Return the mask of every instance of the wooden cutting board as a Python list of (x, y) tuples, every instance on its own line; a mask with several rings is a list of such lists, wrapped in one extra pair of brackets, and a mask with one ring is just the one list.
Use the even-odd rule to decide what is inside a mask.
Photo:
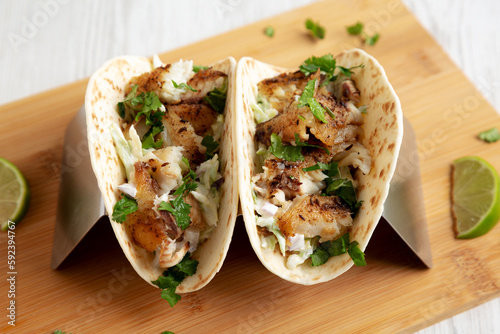
[[(51, 271), (50, 264), (60, 173), (68, 167), (61, 164), (64, 129), (83, 103), (86, 84), (85, 80), (0, 107), (0, 155), (12, 161), (23, 171), (31, 186), (32, 200), (28, 214), (15, 230), (16, 256), (16, 327), (7, 326), (8, 286), (4, 278), (0, 284), (3, 313), (0, 331), (50, 333), (58, 328), (73, 333), (159, 333), (168, 330), (178, 333), (304, 333), (413, 332), (500, 295), (500, 225), (485, 236), (472, 240), (454, 239), (450, 209), (450, 164), (455, 158), (467, 155), (483, 156), (500, 171), (500, 143), (486, 144), (476, 139), (477, 132), (500, 125), (498, 115), (399, 1), (323, 1), (162, 55), (163, 61), (172, 62), (182, 58), (192, 59), (199, 64), (209, 63), (228, 56), (249, 56), (281, 66), (295, 66), (311, 55), (335, 54), (344, 49), (360, 46), (380, 60), (401, 100), (404, 112), (416, 130), (430, 237), (434, 259), (434, 269), (425, 269), (388, 226), (380, 224), (367, 249), (368, 267), (354, 267), (333, 281), (314, 286), (301, 286), (284, 281), (268, 272), (253, 254), (242, 221), (238, 220), (230, 250), (221, 270), (210, 284), (200, 291), (185, 295), (173, 310), (160, 296), (160, 292), (139, 278), (125, 258), (107, 222), (98, 225), (59, 270)], [(357, 38), (347, 34), (344, 26), (364, 21), (370, 33), (379, 32), (382, 36), (375, 47), (364, 47)], [(304, 30), (305, 18), (318, 19), (327, 31), (325, 40), (312, 40)], [(0, 254), (6, 260), (7, 236), (0, 234)], [(277, 33), (272, 39), (264, 35), (263, 28), (271, 24)], [(3, 275), (8, 272), (7, 261), (3, 260), (0, 265)]]

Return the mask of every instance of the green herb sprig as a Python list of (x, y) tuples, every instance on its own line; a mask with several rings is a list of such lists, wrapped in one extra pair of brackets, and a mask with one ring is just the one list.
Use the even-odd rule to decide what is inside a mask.
[(175, 293), (177, 286), (181, 284), (186, 277), (191, 276), (196, 272), (198, 264), (198, 260), (190, 259), (190, 253), (186, 253), (183, 259), (176, 265), (172, 267), (167, 269), (158, 279), (151, 282), (156, 285), (161, 289), (161, 298), (165, 300), (173, 307), (181, 300), (181, 296)]
[(310, 31), (312, 36), (319, 39), (323, 39), (325, 36), (325, 28), (322, 26), (321, 26), (319, 22), (314, 22), (310, 19), (308, 19), (305, 21), (305, 25), (306, 29)]
[(326, 263), (329, 258), (333, 256), (337, 256), (343, 254), (347, 252), (353, 261), (356, 266), (366, 266), (366, 263), (364, 253), (358, 247), (359, 243), (355, 241), (350, 242), (350, 238), (349, 233), (345, 233), (343, 236), (335, 240), (326, 242), (320, 243), (311, 256), (311, 266), (318, 266)]
[(126, 218), (127, 215), (132, 213), (138, 210), (138, 206), (136, 200), (122, 193), (121, 195), (123, 196), (115, 205), (113, 209), (112, 219), (117, 222), (121, 223), (125, 222)]
[(372, 46), (376, 44), (380, 37), (380, 33), (375, 33), (374, 35), (370, 36), (364, 31), (364, 27), (363, 23), (359, 22), (357, 22), (357, 23), (353, 25), (346, 28), (348, 33), (351, 35), (357, 35), (361, 36), (365, 44)]
[(497, 141), (500, 140), (500, 133), (498, 129), (496, 128), (491, 128), (491, 129), (484, 131), (478, 134), (479, 139), (480, 139), (488, 143), (492, 143)]

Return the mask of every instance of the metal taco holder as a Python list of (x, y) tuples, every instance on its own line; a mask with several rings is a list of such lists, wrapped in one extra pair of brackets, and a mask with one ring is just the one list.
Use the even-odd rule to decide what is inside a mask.
[[(103, 201), (90, 161), (86, 131), (85, 111), (83, 106), (70, 123), (66, 131), (63, 151), (59, 197), (53, 243), (51, 269), (57, 269), (98, 221), (102, 218), (107, 217)], [(427, 268), (432, 268), (432, 257), (427, 227), (415, 134), (411, 125), (408, 120), (404, 117), (404, 136), (394, 176), (391, 182), (389, 194), (385, 203), (382, 217), (395, 231)]]

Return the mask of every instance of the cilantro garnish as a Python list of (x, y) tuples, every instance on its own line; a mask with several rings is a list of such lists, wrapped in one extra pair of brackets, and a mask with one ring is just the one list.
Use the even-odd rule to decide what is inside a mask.
[(208, 95), (203, 98), (204, 102), (205, 100), (217, 113), (222, 114), (224, 111), (226, 100), (227, 86), (226, 84), (220, 88), (215, 88), (207, 94)]
[(113, 209), (112, 219), (118, 223), (122, 223), (126, 220), (126, 216), (131, 213), (135, 212), (138, 208), (137, 202), (132, 198), (122, 193), (123, 198), (118, 201), (115, 205)]
[(206, 147), (206, 149), (205, 156), (207, 160), (212, 158), (217, 150), (219, 146), (218, 142), (214, 140), (214, 137), (210, 135), (207, 135), (202, 139), (201, 144)]
[(173, 80), (172, 79), (172, 83), (174, 87), (174, 88), (185, 89), (187, 89), (194, 92), (196, 92), (198, 91), (191, 86), (186, 83), (182, 83), (178, 84)]
[(317, 57), (313, 56), (305, 60), (303, 64), (299, 67), (301, 72), (302, 72), (307, 76), (315, 72), (319, 69), (321, 73), (325, 74), (327, 78), (326, 82), (331, 81), (335, 81), (339, 76), (334, 74), (336, 68), (342, 74), (350, 78), (353, 73), (352, 69), (357, 68), (364, 67), (364, 64), (362, 64), (348, 68), (341, 66), (337, 66), (335, 58), (330, 53), (321, 57)]
[(307, 19), (305, 22), (305, 25), (306, 29), (310, 30), (312, 36), (321, 39), (323, 39), (325, 35), (325, 29), (319, 23), (319, 22), (314, 23), (311, 19)]
[(189, 217), (191, 206), (183, 200), (190, 192), (196, 190), (198, 185), (194, 182), (196, 178), (196, 174), (189, 166), (188, 160), (183, 156), (183, 161), (188, 167), (189, 171), (183, 179), (183, 184), (177, 188), (173, 195), (178, 197), (168, 202), (162, 201), (159, 206), (159, 210), (169, 211), (175, 217), (177, 225), (184, 231), (189, 225), (192, 219)]
[(265, 35), (267, 35), (269, 37), (273, 37), (274, 35), (274, 28), (270, 26), (267, 26), (264, 31)]
[[(327, 123), (325, 116), (326, 111), (318, 101), (313, 97), (316, 79), (312, 79), (314, 80), (309, 80), (301, 95), (299, 99), (299, 103), (298, 107), (300, 108), (306, 106), (310, 108), (312, 114), (319, 120), (324, 123)], [(333, 113), (329, 114), (334, 117)]]
[(141, 105), (142, 103), (142, 108), (140, 112), (136, 115), (135, 120), (138, 121), (142, 115), (146, 118), (146, 125), (153, 125), (162, 119), (163, 115), (165, 115), (164, 111), (159, 110), (163, 105), (159, 99), (157, 94), (153, 92), (147, 92), (143, 93), (136, 97), (138, 102), (139, 100)]
[(378, 32), (372, 36), (368, 36), (368, 34), (364, 31), (364, 27), (363, 23), (359, 22), (357, 22), (357, 23), (351, 26), (346, 27), (347, 31), (350, 35), (359, 35), (362, 37), (365, 44), (372, 46), (377, 42), (380, 36)]
[(164, 127), (161, 121), (159, 122), (158, 122), (148, 130), (145, 134), (142, 139), (142, 147), (143, 149), (147, 149), (151, 148), (158, 149), (162, 147), (163, 141), (162, 139), (158, 139), (156, 142), (154, 139), (155, 136), (163, 131)]
[(161, 295), (162, 299), (167, 300), (171, 307), (174, 307), (177, 302), (181, 299), (181, 296), (175, 293), (176, 288), (186, 277), (191, 276), (196, 272), (198, 264), (198, 260), (190, 259), (190, 253), (186, 253), (183, 259), (176, 265), (172, 267), (167, 269), (158, 279), (151, 282), (157, 286), (162, 290)]
[(500, 140), (500, 133), (498, 129), (496, 128), (492, 128), (490, 129), (479, 133), (478, 137), (482, 140), (488, 143), (496, 142), (496, 141)]
[(289, 161), (303, 161), (304, 157), (301, 152), (301, 147), (299, 146), (286, 145), (282, 145), (282, 140), (278, 134), (273, 133), (270, 138), (271, 144), (268, 150), (271, 153), (276, 157), (282, 159)]
[(323, 191), (322, 194), (326, 196), (330, 196), (334, 195), (342, 199), (350, 208), (352, 216), (356, 214), (363, 202), (356, 200), (356, 193), (352, 181), (346, 178), (339, 178), (340, 174), (337, 162), (332, 162), (329, 164), (318, 162), (317, 164), (303, 169), (303, 171), (307, 172), (315, 170), (322, 169), (324, 174), (328, 176), (325, 180), (326, 186)]
[(343, 236), (335, 240), (326, 242), (320, 243), (311, 256), (311, 266), (318, 266), (326, 263), (329, 258), (333, 256), (337, 256), (343, 254), (347, 252), (353, 261), (356, 266), (365, 266), (366, 262), (364, 257), (364, 253), (359, 249), (357, 241), (350, 242), (349, 233), (345, 233)]
[(270, 138), (271, 144), (268, 151), (276, 157), (284, 160), (291, 161), (303, 161), (304, 157), (301, 152), (302, 147), (307, 147), (320, 148), (325, 150), (329, 155), (329, 150), (326, 148), (318, 145), (308, 144), (310, 143), (300, 141), (299, 135), (295, 133), (295, 142), (296, 146), (290, 145), (283, 145), (281, 138), (278, 134), (273, 133)]
[(193, 65), (193, 72), (197, 73), (201, 70), (205, 70), (209, 68), (208, 66), (198, 65)]

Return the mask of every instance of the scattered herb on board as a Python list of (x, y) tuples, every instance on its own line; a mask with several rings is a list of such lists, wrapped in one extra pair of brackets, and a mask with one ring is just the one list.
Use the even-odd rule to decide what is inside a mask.
[(362, 38), (364, 43), (371, 46), (375, 45), (379, 38), (380, 38), (380, 34), (378, 33), (373, 34), (375, 35), (370, 36), (365, 32), (363, 23), (359, 22), (357, 22), (357, 23), (353, 25), (346, 28), (348, 33), (351, 35), (358, 35)]
[(273, 27), (269, 26), (267, 26), (264, 31), (265, 35), (269, 37), (273, 37), (275, 32)]
[(117, 222), (121, 223), (125, 222), (126, 218), (127, 215), (132, 213), (136, 211), (138, 208), (137, 202), (132, 198), (122, 193), (123, 198), (119, 200), (115, 205), (113, 210), (112, 219)]
[(321, 26), (319, 22), (314, 22), (310, 19), (307, 19), (305, 22), (305, 27), (311, 32), (312, 36), (319, 39), (323, 39), (325, 36), (325, 30), (323, 26)]
[(497, 141), (500, 140), (500, 133), (498, 129), (496, 128), (491, 128), (491, 129), (484, 131), (478, 134), (479, 139), (480, 139), (488, 143), (492, 143)]

